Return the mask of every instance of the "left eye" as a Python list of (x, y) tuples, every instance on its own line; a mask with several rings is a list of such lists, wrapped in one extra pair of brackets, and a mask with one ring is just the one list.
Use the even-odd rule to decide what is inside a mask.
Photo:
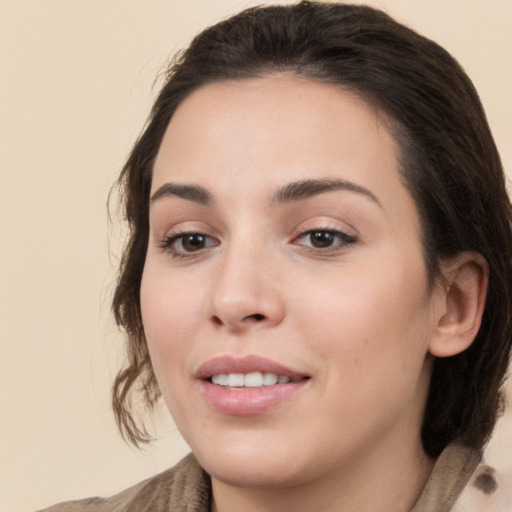
[(163, 243), (161, 247), (175, 254), (186, 254), (196, 252), (209, 247), (217, 245), (219, 243), (208, 235), (201, 233), (194, 233), (182, 233), (169, 236)]
[(328, 230), (316, 229), (314, 230), (309, 230), (296, 238), (296, 242), (300, 241), (301, 244), (315, 249), (326, 249), (334, 247), (338, 247), (355, 242), (355, 238), (340, 231), (334, 230)]

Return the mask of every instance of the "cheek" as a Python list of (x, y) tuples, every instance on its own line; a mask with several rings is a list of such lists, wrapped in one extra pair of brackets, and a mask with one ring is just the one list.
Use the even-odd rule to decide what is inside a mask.
[[(301, 330), (308, 333), (307, 338), (315, 340), (315, 350), (319, 357), (338, 359), (345, 369), (360, 371), (362, 367), (378, 371), (384, 368), (396, 369), (422, 363), (426, 352), (431, 328), (430, 301), (421, 258), (417, 259), (415, 264), (408, 262), (386, 266), (387, 259), (384, 252), (380, 265), (364, 265), (359, 268), (351, 267), (346, 272), (342, 269), (322, 279), (317, 276), (304, 285), (308, 291), (303, 300), (296, 303), (296, 307), (301, 310), (295, 315), (301, 321)], [(391, 261), (401, 261), (394, 255), (390, 255)]]
[[(307, 303), (301, 303), (302, 313), (296, 316), (302, 319), (301, 329), (306, 335), (318, 364), (324, 371), (319, 378), (325, 390), (325, 401), (323, 405), (338, 424), (351, 423), (353, 417), (362, 423), (387, 424), (399, 414), (404, 414), (405, 409), (415, 412), (424, 399), (429, 381), (429, 369), (426, 358), (430, 328), (429, 301), (424, 281), (411, 274), (372, 273), (367, 271), (353, 274), (337, 281), (329, 280), (329, 294), (317, 289), (309, 294)], [(354, 426), (354, 432), (365, 430)]]
[(191, 285), (189, 281), (184, 279), (176, 281), (175, 276), (168, 277), (164, 272), (156, 272), (149, 268), (144, 270), (141, 286), (141, 308), (144, 330), (154, 371), (164, 396), (168, 381), (178, 374), (173, 369), (180, 368), (188, 352), (193, 345), (194, 338), (193, 333), (198, 327), (201, 301), (198, 296), (201, 290)]

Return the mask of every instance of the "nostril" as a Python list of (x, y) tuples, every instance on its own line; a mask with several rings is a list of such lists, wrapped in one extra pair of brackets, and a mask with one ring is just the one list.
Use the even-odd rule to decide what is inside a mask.
[(212, 318), (213, 323), (219, 326), (223, 324), (223, 323), (219, 317), (214, 315)]
[[(258, 323), (263, 321), (266, 319), (265, 315), (257, 313), (249, 315), (248, 315), (242, 318), (241, 321), (242, 323), (249, 322), (249, 323), (253, 322)], [(220, 326), (224, 325), (225, 322), (220, 317), (216, 315), (212, 315), (211, 320), (215, 325)]]

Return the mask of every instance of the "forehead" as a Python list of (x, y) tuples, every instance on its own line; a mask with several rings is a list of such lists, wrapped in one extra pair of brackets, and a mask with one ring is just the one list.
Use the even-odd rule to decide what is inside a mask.
[(163, 140), (157, 160), (172, 160), (183, 157), (190, 159), (201, 154), (196, 151), (216, 149), (217, 159), (224, 157), (223, 150), (230, 151), (231, 156), (252, 161), (254, 155), (264, 149), (272, 156), (278, 156), (286, 147), (301, 147), (301, 153), (310, 152), (314, 148), (327, 155), (334, 152), (343, 152), (345, 156), (364, 151), (369, 157), (372, 151), (388, 149), (390, 158), (395, 158), (398, 149), (393, 138), (385, 127), (384, 116), (357, 95), (333, 85), (324, 84), (285, 74), (277, 74), (262, 78), (234, 81), (221, 81), (206, 85), (195, 91), (179, 105), (171, 120)]
[(207, 188), (241, 196), (254, 195), (265, 189), (281, 187), (292, 181), (316, 178), (341, 178), (363, 186), (382, 196), (383, 202), (395, 203), (401, 207), (410, 207), (411, 198), (403, 185), (398, 168), (399, 146), (388, 130), (386, 117), (356, 94), (336, 86), (315, 82), (284, 73), (256, 79), (216, 82), (199, 88), (183, 101), (176, 111), (166, 131), (154, 166), (153, 191), (168, 181), (199, 184)]

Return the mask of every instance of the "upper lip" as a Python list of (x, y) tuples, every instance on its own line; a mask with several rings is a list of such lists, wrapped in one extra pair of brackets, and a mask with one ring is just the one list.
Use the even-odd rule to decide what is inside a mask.
[(295, 371), (283, 365), (265, 357), (252, 355), (243, 357), (227, 356), (214, 357), (201, 365), (196, 373), (196, 378), (201, 379), (209, 379), (212, 375), (236, 373), (247, 373), (259, 371), (263, 373), (273, 373), (282, 376), (286, 376), (290, 378), (302, 378), (309, 377), (304, 373)]

